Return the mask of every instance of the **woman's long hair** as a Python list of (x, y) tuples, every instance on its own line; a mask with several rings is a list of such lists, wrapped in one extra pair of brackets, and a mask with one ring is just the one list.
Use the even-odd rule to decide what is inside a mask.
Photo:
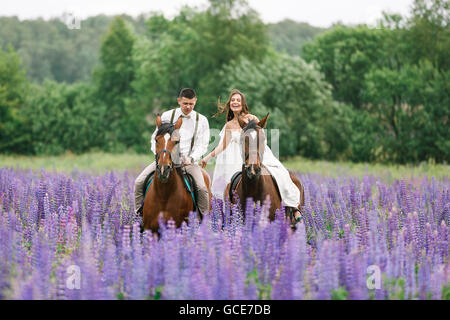
[(213, 115), (213, 117), (217, 117), (218, 116), (226, 111), (226, 123), (234, 118), (234, 114), (230, 109), (230, 105), (231, 99), (233, 95), (238, 94), (241, 96), (241, 101), (242, 109), (241, 114), (247, 114), (250, 112), (249, 111), (244, 94), (239, 91), (240, 90), (234, 89), (233, 89), (230, 94), (228, 100), (224, 106), (221, 102), (220, 104), (220, 97), (218, 100), (218, 111), (217, 113)]

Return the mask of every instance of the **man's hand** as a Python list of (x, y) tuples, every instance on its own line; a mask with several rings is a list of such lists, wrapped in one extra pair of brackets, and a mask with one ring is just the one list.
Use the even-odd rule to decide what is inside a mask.
[(190, 157), (182, 156), (181, 161), (183, 165), (189, 165), (193, 164), (192, 157)]

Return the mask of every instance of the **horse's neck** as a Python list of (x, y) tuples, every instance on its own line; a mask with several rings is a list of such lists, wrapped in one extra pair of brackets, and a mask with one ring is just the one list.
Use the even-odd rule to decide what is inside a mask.
[(258, 177), (253, 179), (249, 179), (245, 171), (244, 167), (243, 166), (242, 173), (242, 186), (244, 193), (247, 197), (252, 196), (250, 197), (255, 198), (255, 196), (259, 195), (263, 187), (264, 189), (264, 183), (263, 174), (262, 174)]

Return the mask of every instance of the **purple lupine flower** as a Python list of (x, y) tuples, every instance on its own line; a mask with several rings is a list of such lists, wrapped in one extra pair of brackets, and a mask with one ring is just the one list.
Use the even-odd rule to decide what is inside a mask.
[(408, 247), (406, 251), (406, 257), (404, 265), (404, 276), (406, 281), (405, 284), (405, 298), (408, 299), (415, 299), (416, 287), (415, 272), (414, 267), (415, 263), (414, 265), (415, 258), (414, 257), (412, 245), (408, 245)]
[(330, 244), (329, 240), (326, 240), (320, 250), (319, 254), (319, 258), (316, 264), (317, 271), (316, 272), (318, 279), (318, 286), (319, 286), (316, 298), (322, 300), (331, 298), (331, 291), (333, 288), (332, 271), (331, 266), (332, 264), (328, 261), (331, 255)]
[[(281, 298), (310, 299), (321, 295), (329, 298), (332, 290), (342, 286), (348, 291), (350, 299), (366, 299), (370, 296), (365, 281), (367, 265), (377, 264), (388, 281), (382, 283), (383, 289), (373, 291), (376, 300), (398, 295), (399, 287), (389, 288), (391, 281), (404, 278), (406, 298), (442, 298), (442, 289), (448, 282), (448, 212), (450, 196), (447, 180), (441, 181), (425, 178), (421, 180), (395, 181), (391, 187), (372, 176), (331, 179), (314, 175), (301, 175), (305, 190), (305, 220), (293, 233), (281, 207), (272, 223), (268, 221), (268, 203), (255, 205), (247, 198), (245, 221), (238, 207), (228, 205), (228, 217), (220, 200), (213, 199), (211, 213), (200, 222), (194, 212), (179, 230), (163, 223), (159, 239), (147, 232), (141, 235), (134, 224), (132, 190), (134, 182), (132, 174), (117, 175), (113, 172), (100, 176), (75, 171), (69, 176), (41, 171), (40, 176), (33, 173), (0, 169), (0, 283), (0, 297), (5, 298), (50, 298), (83, 299), (114, 298), (137, 299), (174, 297), (178, 299), (193, 298), (211, 298), (228, 299)], [(80, 266), (84, 278), (81, 290), (60, 290), (64, 271), (62, 261)], [(175, 249), (178, 262), (167, 263)], [(174, 292), (169, 295), (172, 281), (179, 283)], [(373, 187), (378, 187), (379, 199), (370, 193)], [(318, 269), (328, 269), (322, 276)], [(419, 267), (416, 281), (415, 264)]]

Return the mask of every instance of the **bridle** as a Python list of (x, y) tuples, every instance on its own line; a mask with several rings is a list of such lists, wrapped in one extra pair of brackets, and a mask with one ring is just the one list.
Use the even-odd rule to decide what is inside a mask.
[(176, 167), (173, 163), (172, 158), (172, 152), (167, 149), (163, 149), (157, 153), (155, 157), (156, 167), (158, 169), (162, 168), (161, 167), (158, 160), (161, 154), (164, 153), (168, 153), (170, 157), (171, 162), (171, 166), (170, 164), (169, 169), (173, 169), (171, 168)]
[[(168, 169), (169, 175), (173, 168), (176, 168), (181, 167), (181, 164), (174, 164), (174, 162), (172, 158), (172, 153), (170, 150), (166, 149), (162, 149), (155, 155), (156, 169), (156, 170), (159, 174), (161, 171), (161, 166), (159, 163), (159, 159), (162, 153), (168, 153), (170, 158), (171, 164), (172, 165), (168, 166)], [(176, 148), (178, 145), (180, 141), (178, 139), (176, 142), (175, 140), (175, 144), (174, 148)], [(171, 137), (172, 135), (173, 131), (170, 135)], [(178, 150), (179, 152), (179, 147)]]
[[(262, 152), (259, 151), (260, 143), (259, 134), (259, 130), (263, 130), (260, 126), (256, 125), (255, 127), (249, 128), (248, 129), (248, 125), (244, 128), (243, 127), (244, 135), (241, 136), (241, 146), (242, 146), (241, 151), (241, 156), (243, 160), (243, 165), (245, 170), (249, 170), (250, 169), (252, 165), (247, 165), (246, 162), (249, 158), (251, 154), (255, 154), (259, 157), (260, 163), (260, 167), (264, 166), (262, 162), (263, 160), (263, 156), (264, 148)], [(246, 154), (244, 153), (246, 152), (242, 150), (243, 147), (245, 151), (245, 140), (242, 144), (242, 140), (245, 139), (245, 132), (252, 129), (255, 130), (257, 135), (257, 147), (255, 152), (255, 150), (251, 150)]]

